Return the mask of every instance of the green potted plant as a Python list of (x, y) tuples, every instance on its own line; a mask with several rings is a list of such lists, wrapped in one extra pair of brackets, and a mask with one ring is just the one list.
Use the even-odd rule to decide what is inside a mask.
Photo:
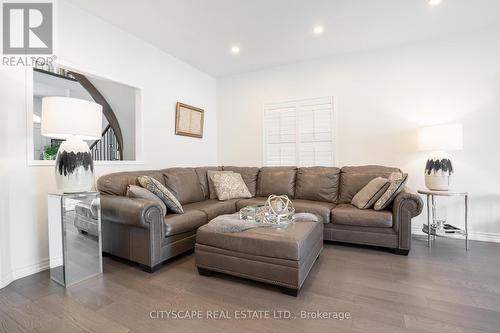
[(55, 145), (47, 146), (44, 149), (43, 159), (46, 160), (55, 160), (60, 144), (53, 144)]

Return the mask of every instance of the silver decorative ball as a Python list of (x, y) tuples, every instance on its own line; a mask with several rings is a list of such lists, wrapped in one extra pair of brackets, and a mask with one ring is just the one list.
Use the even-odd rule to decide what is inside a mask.
[(280, 196), (274, 195), (270, 195), (267, 200), (264, 207), (264, 213), (265, 211), (264, 220), (265, 223), (276, 224), (288, 224), (294, 221), (295, 210), (293, 206), (292, 201), (285, 195)]

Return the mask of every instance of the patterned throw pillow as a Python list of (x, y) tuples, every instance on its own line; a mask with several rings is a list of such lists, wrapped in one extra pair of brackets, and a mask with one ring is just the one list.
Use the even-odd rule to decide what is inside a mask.
[(222, 201), (239, 198), (251, 198), (252, 196), (242, 178), (241, 174), (237, 173), (220, 173), (212, 175), (212, 179), (218, 199)]
[(148, 190), (160, 198), (165, 204), (169, 209), (176, 213), (184, 213), (182, 206), (175, 196), (163, 185), (160, 182), (153, 178), (148, 176), (141, 176), (137, 178), (141, 186)]
[(154, 202), (159, 205), (162, 211), (162, 215), (165, 216), (167, 213), (167, 208), (165, 204), (160, 198), (150, 191), (145, 188), (134, 185), (129, 185), (127, 188), (127, 194), (126, 192), (127, 197), (133, 198), (137, 198), (146, 199)]
[(385, 208), (393, 201), (397, 194), (404, 190), (406, 182), (407, 182), (408, 174), (404, 173), (397, 172), (393, 172), (389, 177), (389, 181), (390, 183), (389, 187), (386, 191), (376, 202), (374, 206), (374, 210), (381, 210)]
[(207, 173), (209, 189), (209, 199), (217, 199), (217, 195), (213, 182), (213, 177), (215, 174), (226, 173), (233, 173), (233, 171), (224, 171), (212, 170), (208, 170)]
[(371, 207), (387, 190), (390, 184), (389, 179), (378, 177), (373, 179), (358, 192), (352, 199), (351, 204), (361, 209), (367, 209)]

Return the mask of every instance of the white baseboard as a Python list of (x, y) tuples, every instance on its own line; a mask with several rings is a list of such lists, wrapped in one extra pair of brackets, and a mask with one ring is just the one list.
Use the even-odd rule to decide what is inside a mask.
[(49, 268), (49, 258), (45, 258), (38, 261), (30, 265), (25, 266), (14, 270), (4, 276), (0, 280), (0, 289), (3, 288), (12, 282), (18, 279), (40, 272)]
[[(469, 232), (469, 240), (473, 240), (480, 241), (489, 242), (500, 243), (500, 234), (496, 233), (489, 233), (473, 232)], [(414, 226), (412, 228), (412, 234), (421, 235), (427, 235), (422, 231), (422, 227)]]
[(14, 280), (11, 273), (9, 273), (4, 276), (0, 277), (0, 289), (4, 288), (5, 287), (13, 281), (15, 281)]

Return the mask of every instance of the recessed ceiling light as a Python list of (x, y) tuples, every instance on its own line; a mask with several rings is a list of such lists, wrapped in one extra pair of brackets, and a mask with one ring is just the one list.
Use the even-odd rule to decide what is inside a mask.
[(442, 0), (428, 0), (428, 4), (431, 6), (433, 6), (433, 7), (438, 5), (442, 3)]
[(231, 53), (235, 54), (239, 54), (240, 50), (239, 46), (235, 45), (231, 47)]
[(314, 27), (313, 30), (314, 34), (320, 35), (321, 34), (324, 32), (324, 27), (322, 25), (318, 25)]

